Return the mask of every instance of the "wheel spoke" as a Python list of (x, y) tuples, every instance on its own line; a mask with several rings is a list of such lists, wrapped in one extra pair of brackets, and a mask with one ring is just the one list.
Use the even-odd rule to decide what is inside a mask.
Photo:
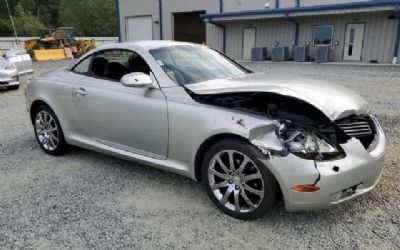
[(245, 168), (246, 166), (250, 161), (250, 160), (249, 158), (245, 156), (240, 166), (239, 167), (238, 172), (241, 174)]
[(40, 120), (40, 118), (36, 120), (36, 124), (40, 129), (44, 129), (45, 127), (45, 126)]
[(223, 187), (227, 187), (228, 183), (228, 181), (222, 181), (224, 182), (216, 183), (215, 183), (211, 185), (211, 189), (214, 190), (219, 189)]
[(52, 147), (55, 148), (56, 148), (57, 144), (56, 141), (55, 143), (53, 139), (50, 135), (49, 140), (49, 141)]
[(46, 123), (50, 123), (49, 122), (51, 118), (50, 113), (49, 115), (46, 111), (45, 116), (45, 118), (44, 119)]
[(230, 178), (230, 176), (226, 174), (224, 174), (219, 172), (214, 169), (210, 169), (211, 172), (216, 176), (222, 179), (226, 180)]
[(256, 207), (255, 206), (248, 197), (244, 190), (243, 189), (240, 193), (240, 194), (245, 202), (252, 208)]
[(224, 171), (225, 173), (229, 173), (230, 172), (229, 170), (222, 161), (220, 157), (220, 155), (218, 155), (216, 159), (216, 160), (220, 166)]
[(240, 212), (240, 208), (239, 197), (239, 191), (237, 190), (235, 191), (234, 192), (234, 196), (235, 210), (236, 212)]
[(235, 171), (236, 169), (234, 163), (234, 158), (233, 156), (234, 152), (232, 151), (228, 151), (229, 159), (229, 166), (231, 171)]
[(244, 189), (248, 191), (261, 197), (263, 194), (263, 192), (259, 190), (253, 188), (246, 184), (244, 185)]
[(246, 182), (251, 180), (258, 179), (262, 179), (262, 177), (260, 173), (255, 173), (257, 174), (246, 175), (241, 179)]
[(50, 137), (57, 142), (58, 142), (58, 137), (53, 134), (51, 134)]
[(228, 188), (220, 201), (221, 203), (221, 204), (225, 205), (228, 201), (228, 199), (233, 190), (230, 188)]
[(54, 119), (50, 116), (50, 118), (48, 122), (49, 126), (52, 128), (56, 127), (52, 125), (54, 124), (52, 123), (56, 124), (55, 123)]
[(42, 112), (40, 113), (39, 114), (39, 119), (42, 125), (43, 124), (44, 126), (45, 122), (46, 124), (44, 114)]

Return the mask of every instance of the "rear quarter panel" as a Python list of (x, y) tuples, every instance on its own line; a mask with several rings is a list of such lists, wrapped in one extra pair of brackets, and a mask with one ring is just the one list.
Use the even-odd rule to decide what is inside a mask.
[(66, 70), (59, 70), (43, 76), (31, 80), (27, 87), (27, 103), (29, 111), (31, 111), (32, 103), (39, 100), (45, 102), (55, 113), (61, 125), (64, 132), (73, 131), (76, 123), (76, 118), (74, 117), (74, 113), (72, 101), (72, 89), (74, 84), (79, 82), (81, 76)]

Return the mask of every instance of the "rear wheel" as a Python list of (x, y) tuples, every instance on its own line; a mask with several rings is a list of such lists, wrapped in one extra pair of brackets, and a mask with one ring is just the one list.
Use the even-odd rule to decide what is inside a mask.
[(246, 220), (257, 219), (263, 215), (275, 204), (275, 200), (277, 189), (277, 183), (274, 177), (263, 163), (258, 159), (265, 159), (265, 156), (256, 148), (252, 145), (239, 139), (228, 139), (219, 142), (212, 146), (206, 154), (203, 162), (202, 177), (203, 183), (210, 198), (217, 207), (227, 214), (238, 219)]
[(53, 155), (59, 155), (64, 153), (67, 151), (68, 145), (65, 140), (60, 124), (56, 116), (52, 110), (48, 106), (42, 105), (35, 109), (34, 114), (34, 127), (36, 138), (40, 145), (43, 150), (47, 153)]

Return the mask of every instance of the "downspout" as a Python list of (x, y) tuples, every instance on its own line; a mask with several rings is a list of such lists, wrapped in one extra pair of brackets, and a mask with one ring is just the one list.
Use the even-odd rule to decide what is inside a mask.
[(162, 0), (159, 0), (159, 26), (160, 32), (159, 30), (160, 34), (160, 40), (163, 40), (163, 13), (162, 4)]
[[(223, 33), (222, 36), (222, 52), (225, 53), (226, 53), (226, 30), (225, 26), (218, 24), (213, 22), (211, 18), (208, 19), (208, 23), (209, 23), (216, 26), (216, 27), (221, 28)], [(223, 13), (224, 9), (224, 4), (223, 0), (219, 0), (219, 13)]]
[(396, 5), (396, 14), (398, 22), (396, 37), (395, 42), (395, 47), (393, 59), (392, 64), (396, 64), (398, 59), (400, 46), (400, 5)]
[(116, 28), (118, 39), (118, 40), (121, 44), (122, 40), (121, 38), (120, 21), (120, 13), (119, 0), (115, 0), (115, 7), (116, 23)]
[(219, 28), (221, 28), (223, 33), (222, 50), (223, 53), (226, 53), (226, 30), (225, 26), (223, 26), (219, 24), (213, 22), (211, 18), (209, 18), (208, 21), (208, 23), (214, 25)]
[(295, 34), (294, 43), (294, 47), (298, 46), (299, 32), (299, 23), (289, 16), (289, 12), (286, 12), (285, 14), (285, 18), (291, 22), (293, 25), (294, 23), (294, 36)]
[(300, 0), (294, 0), (296, 1), (295, 5), (296, 7), (300, 7)]
[(275, 9), (279, 9), (279, 6), (280, 4), (279, 0), (275, 0)]

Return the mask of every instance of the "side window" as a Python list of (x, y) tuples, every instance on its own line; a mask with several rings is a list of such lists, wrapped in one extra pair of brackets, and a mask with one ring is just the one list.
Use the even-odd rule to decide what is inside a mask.
[(88, 57), (82, 61), (71, 70), (74, 72), (84, 74), (84, 73), (88, 73), (90, 64), (91, 62), (92, 56), (90, 56)]
[(132, 72), (142, 72), (150, 75), (150, 70), (147, 64), (144, 59), (134, 52), (126, 50), (108, 50), (103, 52), (96, 54), (91, 64), (89, 72), (90, 74), (95, 76), (112, 80), (118, 81), (125, 75)]
[(332, 46), (333, 34), (333, 25), (324, 25), (320, 26), (314, 26), (313, 35), (313, 45), (316, 46)]

